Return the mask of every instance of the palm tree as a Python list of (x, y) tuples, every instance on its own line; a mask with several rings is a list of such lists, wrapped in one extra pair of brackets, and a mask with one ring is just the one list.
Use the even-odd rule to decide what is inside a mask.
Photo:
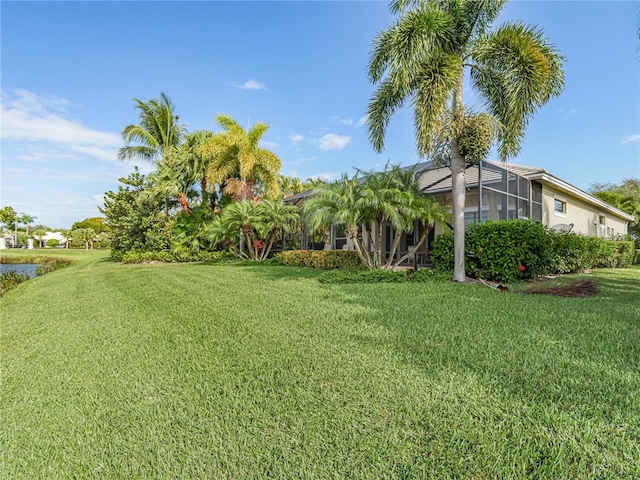
[(23, 212), (19, 218), (19, 221), (25, 225), (26, 229), (26, 235), (28, 238), (29, 230), (29, 224), (31, 224), (37, 217), (32, 216), (24, 213)]
[(188, 165), (180, 161), (177, 155), (169, 155), (164, 162), (158, 165), (158, 170), (147, 177), (150, 183), (149, 188), (143, 191), (140, 197), (140, 201), (144, 202), (152, 199), (165, 198), (165, 207), (169, 207), (169, 199), (173, 198), (177, 198), (182, 210), (188, 215), (191, 211), (189, 203), (189, 198), (196, 195), (192, 188), (195, 182)]
[(184, 142), (179, 147), (176, 155), (186, 174), (192, 181), (200, 183), (200, 193), (201, 205), (210, 204), (212, 211), (215, 207), (215, 192), (211, 190), (207, 180), (207, 173), (210, 163), (209, 159), (202, 155), (202, 145), (215, 135), (211, 132), (206, 130), (199, 130), (188, 134), (185, 138)]
[(279, 192), (278, 176), (281, 166), (281, 160), (272, 152), (259, 146), (260, 141), (269, 128), (266, 124), (259, 122), (247, 131), (234, 119), (228, 115), (221, 114), (216, 117), (216, 122), (224, 131), (208, 139), (202, 144), (201, 151), (203, 157), (210, 162), (207, 172), (207, 179), (210, 186), (216, 184), (220, 185), (225, 193), (230, 195), (236, 199), (256, 199), (258, 195), (256, 191), (257, 186), (261, 187), (267, 196), (275, 197)]
[(264, 244), (262, 250), (256, 250), (256, 253), (260, 260), (266, 259), (270, 253), (276, 240), (286, 233), (290, 232), (292, 227), (299, 219), (298, 208), (293, 205), (285, 205), (282, 197), (274, 200), (268, 199), (262, 199), (257, 207), (259, 215), (261, 219), (258, 229), (261, 236), (264, 240)]
[[(144, 102), (134, 97), (139, 114), (140, 123), (136, 125), (128, 125), (123, 129), (122, 135), (126, 145), (118, 150), (118, 159), (123, 160), (134, 158), (139, 158), (146, 161), (154, 161), (159, 165), (165, 163), (170, 156), (174, 154), (177, 148), (181, 143), (186, 133), (185, 126), (178, 122), (179, 118), (175, 113), (175, 107), (167, 95), (161, 92), (159, 98)], [(168, 198), (165, 198), (165, 216), (168, 217), (169, 203)]]
[(290, 196), (301, 193), (310, 188), (310, 184), (306, 182), (303, 182), (300, 178), (291, 176), (279, 175), (279, 180), (280, 190), (285, 197)]
[(374, 268), (375, 262), (368, 250), (364, 247), (360, 233), (360, 226), (368, 222), (368, 214), (363, 198), (363, 184), (355, 177), (349, 179), (347, 175), (343, 175), (340, 180), (330, 183), (319, 184), (313, 191), (309, 200), (304, 204), (303, 211), (311, 231), (321, 227), (329, 229), (333, 224), (343, 224), (345, 228), (345, 234), (353, 243), (362, 262), (370, 268)]
[(43, 248), (42, 241), (47, 232), (48, 231), (44, 228), (35, 228), (33, 232), (33, 236), (38, 239), (38, 244), (39, 248)]
[(526, 126), (532, 115), (552, 97), (559, 95), (564, 88), (563, 59), (537, 28), (518, 22), (504, 24), (491, 31), (491, 26), (508, 0), (392, 0), (391, 12), (401, 15), (395, 23), (378, 34), (374, 40), (368, 71), (370, 82), (379, 85), (369, 104), (367, 121), (370, 141), (377, 152), (383, 151), (386, 128), (393, 113), (409, 101), (413, 108), (418, 153), (423, 157), (433, 151), (435, 141), (442, 132), (442, 120), (448, 111), (453, 120), (451, 131), (447, 132), (452, 180), (454, 227), (454, 281), (465, 281), (464, 256), (465, 158), (461, 142), (463, 126), (469, 121), (463, 98), (463, 84), (466, 71), (470, 74), (471, 87), (484, 99), (487, 110), (501, 125), (497, 138), (499, 155), (503, 161), (518, 153)]

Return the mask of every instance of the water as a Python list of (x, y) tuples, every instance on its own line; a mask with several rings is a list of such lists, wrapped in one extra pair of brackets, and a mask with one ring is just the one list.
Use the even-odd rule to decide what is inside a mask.
[(28, 274), (30, 278), (37, 276), (36, 271), (40, 264), (21, 264), (0, 264), (0, 273), (3, 273), (11, 271), (15, 271), (20, 274)]

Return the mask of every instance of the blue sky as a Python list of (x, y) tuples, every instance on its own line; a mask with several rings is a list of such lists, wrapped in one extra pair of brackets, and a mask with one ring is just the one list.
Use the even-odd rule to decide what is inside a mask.
[[(374, 35), (393, 21), (386, 2), (4, 2), (0, 2), (1, 26), (1, 183), (0, 204), (37, 217), (36, 223), (67, 229), (76, 221), (97, 215), (105, 191), (118, 189), (118, 179), (133, 171), (134, 162), (119, 163), (116, 158), (122, 127), (138, 121), (132, 98), (147, 100), (165, 92), (176, 105), (179, 116), (189, 130), (206, 129), (218, 131), (213, 119), (217, 113), (227, 113), (248, 126), (260, 120), (271, 125), (262, 145), (273, 150), (282, 159), (282, 173), (301, 177), (320, 176), (332, 179), (357, 167), (365, 170), (382, 168), (387, 161), (407, 166), (418, 161), (409, 109), (393, 116), (387, 134), (385, 152), (374, 153), (362, 123), (374, 86), (367, 81), (366, 68)], [(586, 191), (593, 182), (620, 182), (625, 178), (640, 176), (640, 54), (636, 32), (640, 2), (515, 1), (506, 7), (499, 21), (520, 20), (540, 26), (565, 57), (566, 92), (548, 103), (530, 123), (521, 153), (511, 162), (540, 167)], [(466, 102), (482, 107), (467, 89)]]

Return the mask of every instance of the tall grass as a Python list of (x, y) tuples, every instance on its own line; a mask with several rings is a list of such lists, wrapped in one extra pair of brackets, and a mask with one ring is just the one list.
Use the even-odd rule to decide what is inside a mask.
[(275, 266), (149, 265), (120, 265), (90, 253), (82, 262), (18, 286), (2, 299), (0, 432), (3, 478), (640, 478), (640, 304), (638, 296), (639, 270), (600, 270), (590, 276), (602, 287), (599, 296), (581, 299), (502, 293), (482, 286), (442, 283), (410, 284), (320, 285), (315, 271)]

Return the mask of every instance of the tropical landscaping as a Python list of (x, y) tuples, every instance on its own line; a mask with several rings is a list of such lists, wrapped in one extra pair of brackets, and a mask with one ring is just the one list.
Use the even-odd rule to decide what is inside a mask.
[[(564, 89), (563, 58), (537, 28), (518, 23), (492, 26), (505, 2), (391, 1), (397, 20), (374, 39), (368, 74), (376, 89), (369, 106), (367, 125), (373, 150), (382, 151), (389, 119), (405, 104), (413, 109), (418, 154), (451, 168), (453, 205), (442, 205), (423, 191), (413, 169), (388, 163), (382, 171), (358, 171), (333, 182), (282, 176), (280, 158), (261, 141), (270, 126), (262, 121), (244, 127), (228, 113), (214, 116), (216, 130), (187, 131), (168, 95), (133, 102), (139, 122), (123, 127), (119, 160), (142, 159), (154, 167), (148, 175), (136, 169), (105, 195), (100, 217), (83, 219), (50, 243), (42, 239), (53, 230), (8, 206), (0, 210), (0, 221), (16, 246), (35, 238), (38, 251), (2, 249), (1, 263), (36, 263), (42, 266), (36, 278), (2, 273), (0, 472), (3, 478), (502, 478), (573, 479), (640, 477), (640, 267), (639, 243), (640, 193), (638, 180), (594, 186), (594, 194), (636, 217), (627, 234), (602, 238), (552, 230), (529, 219), (464, 224), (464, 168), (486, 158), (494, 145), (502, 160), (517, 154), (531, 115)], [(471, 111), (462, 100), (464, 75), (486, 103), (486, 111)], [(443, 233), (429, 245), (430, 268), (407, 267), (437, 227)], [(343, 231), (347, 242), (342, 250), (323, 248), (333, 228)], [(401, 252), (400, 241), (411, 233), (415, 242)], [(382, 237), (386, 225), (392, 233), (387, 251)], [(302, 249), (308, 237), (321, 249)]]

